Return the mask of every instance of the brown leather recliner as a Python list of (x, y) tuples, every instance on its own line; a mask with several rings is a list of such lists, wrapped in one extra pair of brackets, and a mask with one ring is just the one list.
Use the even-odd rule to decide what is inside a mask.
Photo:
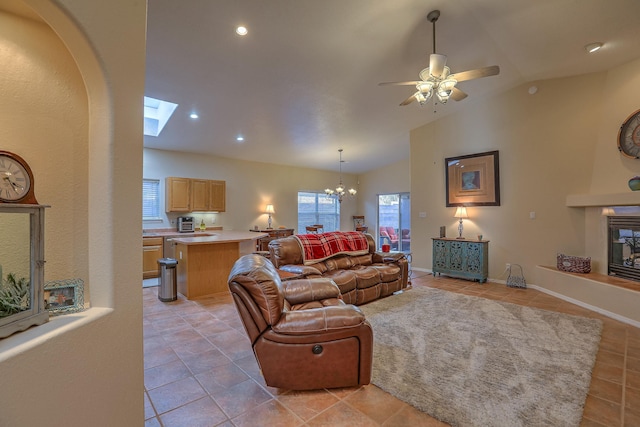
[(241, 257), (234, 265), (229, 276), (228, 285), (250, 341), (267, 386), (295, 390), (304, 390), (355, 386), (369, 384), (371, 375), (373, 337), (371, 327), (358, 307), (344, 303), (340, 298), (340, 292), (336, 284), (330, 279), (301, 279), (282, 282), (276, 269), (267, 258), (253, 254)]

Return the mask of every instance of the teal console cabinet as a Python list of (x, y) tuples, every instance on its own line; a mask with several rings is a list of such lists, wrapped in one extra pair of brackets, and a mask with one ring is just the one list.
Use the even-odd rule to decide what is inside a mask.
[(461, 239), (445, 238), (432, 238), (433, 242), (433, 256), (432, 271), (434, 275), (439, 274), (444, 274), (449, 276), (479, 281), (483, 283), (487, 281), (488, 273), (488, 245), (489, 241), (484, 240), (482, 241)]

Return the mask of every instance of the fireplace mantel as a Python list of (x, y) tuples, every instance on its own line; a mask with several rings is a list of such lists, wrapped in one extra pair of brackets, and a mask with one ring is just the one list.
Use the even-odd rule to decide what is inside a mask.
[(620, 206), (640, 206), (640, 191), (636, 192), (630, 192), (632, 191), (624, 193), (594, 194), (586, 194), (568, 195), (566, 198), (566, 205), (569, 207), (597, 207)]

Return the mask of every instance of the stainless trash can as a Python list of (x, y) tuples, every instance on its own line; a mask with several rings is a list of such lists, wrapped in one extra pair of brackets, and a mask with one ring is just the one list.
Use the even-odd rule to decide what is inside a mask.
[(175, 301), (177, 298), (177, 293), (176, 272), (177, 260), (172, 258), (161, 258), (156, 262), (158, 263), (159, 277), (158, 299), (163, 302)]

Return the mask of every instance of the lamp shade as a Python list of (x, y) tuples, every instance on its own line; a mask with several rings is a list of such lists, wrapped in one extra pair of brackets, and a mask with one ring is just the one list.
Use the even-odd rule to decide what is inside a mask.
[(462, 219), (467, 219), (468, 217), (466, 209), (466, 207), (457, 207), (454, 217)]
[(265, 209), (265, 213), (271, 214), (275, 213), (274, 208), (272, 204), (268, 204)]

